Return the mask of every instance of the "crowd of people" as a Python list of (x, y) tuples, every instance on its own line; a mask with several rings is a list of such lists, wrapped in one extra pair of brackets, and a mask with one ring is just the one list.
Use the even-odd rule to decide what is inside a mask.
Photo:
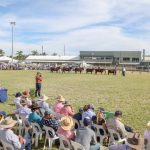
[[(122, 111), (117, 110), (113, 113), (108, 111), (101, 107), (96, 110), (93, 104), (87, 104), (80, 108), (78, 112), (75, 112), (70, 102), (65, 99), (61, 94), (56, 99), (54, 106), (53, 106), (46, 101), (49, 99), (46, 95), (41, 95), (35, 100), (30, 100), (30, 95), (28, 91), (22, 92), (17, 92), (14, 99), (13, 103), (15, 104), (16, 109), (11, 115), (11, 117), (4, 111), (0, 111), (0, 141), (2, 140), (9, 143), (13, 145), (15, 149), (24, 149), (31, 150), (33, 146), (31, 132), (32, 134), (32, 128), (31, 123), (35, 123), (39, 124), (40, 128), (44, 131), (43, 126), (47, 126), (52, 128), (55, 132), (55, 134), (50, 132), (50, 137), (52, 138), (57, 135), (62, 135), (70, 141), (74, 141), (81, 144), (87, 150), (101, 150), (101, 145), (105, 145), (109, 150), (141, 150), (144, 146), (144, 138), (147, 143), (150, 139), (150, 122), (148, 122), (147, 127), (144, 133), (144, 137), (142, 139), (141, 135), (132, 128), (122, 123), (122, 119), (123, 115)], [(16, 116), (17, 114), (21, 118), (25, 125), (29, 129), (27, 133), (23, 135), (18, 135), (12, 128), (18, 123), (12, 116)], [(112, 129), (117, 133), (118, 133), (121, 139), (126, 139), (126, 142), (121, 144), (111, 143), (110, 133), (110, 129)], [(95, 124), (101, 126), (105, 130), (103, 131), (99, 131), (103, 136), (105, 131), (106, 137), (104, 139), (103, 143), (99, 143), (99, 139), (97, 137), (95, 133), (96, 127), (95, 129)], [(146, 150), (150, 150), (150, 146), (147, 146)], [(115, 134), (114, 137), (117, 140), (118, 137)], [(55, 142), (58, 144), (60, 142)]]

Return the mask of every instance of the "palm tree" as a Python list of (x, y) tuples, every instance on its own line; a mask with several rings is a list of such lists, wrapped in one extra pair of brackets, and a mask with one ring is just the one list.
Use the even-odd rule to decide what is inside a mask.
[(32, 50), (31, 53), (31, 55), (39, 55), (39, 52), (36, 50)]
[(5, 54), (4, 50), (0, 49), (0, 56), (4, 56)]

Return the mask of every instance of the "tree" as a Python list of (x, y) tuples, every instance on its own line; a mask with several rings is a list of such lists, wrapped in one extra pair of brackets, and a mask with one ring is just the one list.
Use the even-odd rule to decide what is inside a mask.
[(45, 52), (44, 52), (39, 55), (45, 55), (43, 56), (49, 55)]
[(17, 51), (16, 54), (16, 59), (19, 60), (23, 60), (27, 57), (23, 54), (23, 51)]
[(36, 50), (32, 50), (31, 53), (31, 55), (39, 55), (39, 52)]
[(54, 52), (52, 55), (53, 56), (57, 56), (57, 53)]
[(4, 50), (0, 49), (0, 56), (4, 56), (5, 54)]

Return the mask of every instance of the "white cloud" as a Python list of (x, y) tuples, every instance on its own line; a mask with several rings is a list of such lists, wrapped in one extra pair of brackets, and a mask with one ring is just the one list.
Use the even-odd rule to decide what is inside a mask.
[[(150, 30), (149, 26), (150, 22), (149, 20), (150, 14), (148, 13), (150, 8), (150, 1), (148, 0), (105, 0), (78, 0), (74, 1), (69, 0), (61, 1), (37, 0), (37, 3), (33, 4), (30, 0), (27, 6), (27, 4), (22, 7), (18, 7), (15, 12), (9, 12), (0, 16), (2, 24), (0, 24), (0, 42), (1, 48), (6, 49), (9, 54), (11, 53), (11, 28), (9, 22), (16, 20), (15, 34), (16, 38), (15, 45), (15, 50), (25, 50), (27, 53), (29, 49), (36, 49), (41, 50), (41, 46), (44, 45), (44, 49), (49, 50), (49, 55), (55, 51), (61, 54), (63, 53), (63, 47), (66, 43), (66, 49), (68, 52), (68, 54), (79, 54), (78, 51), (81, 50), (136, 50), (149, 49), (150, 45), (149, 43), (150, 39), (149, 34)], [(130, 29), (132, 32), (135, 28), (148, 31), (149, 32), (141, 32), (134, 34), (134, 32), (129, 34), (124, 28)], [(33, 41), (33, 44), (28, 43), (26, 39)], [(5, 42), (3, 39), (3, 37), (9, 37)], [(55, 31), (58, 34), (50, 34)], [(48, 34), (38, 34), (43, 32)], [(37, 42), (37, 41), (41, 39), (41, 42)], [(2, 4), (0, 1), (0, 7)], [(101, 24), (96, 26), (95, 24)]]
[(50, 41), (46, 41), (43, 43), (35, 44), (15, 43), (15, 49), (19, 49), (30, 50), (36, 49), (40, 51), (41, 51), (41, 46), (43, 45), (47, 53), (52, 54), (53, 52), (57, 52), (57, 53), (62, 55), (63, 53), (63, 48), (65, 43), (66, 47), (66, 53), (69, 55), (78, 55), (80, 50), (128, 50), (142, 50), (144, 47), (147, 51), (148, 50), (150, 46), (149, 41), (143, 40), (136, 38), (127, 37), (122, 33), (120, 28), (111, 27), (107, 28), (105, 27), (101, 27), (103, 28), (85, 29), (79, 31), (75, 31), (64, 36), (56, 40)]

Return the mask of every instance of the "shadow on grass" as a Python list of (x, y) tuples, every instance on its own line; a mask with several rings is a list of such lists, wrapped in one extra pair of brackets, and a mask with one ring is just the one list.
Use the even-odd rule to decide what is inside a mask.
[(7, 105), (14, 106), (15, 106), (15, 104), (9, 104)]

